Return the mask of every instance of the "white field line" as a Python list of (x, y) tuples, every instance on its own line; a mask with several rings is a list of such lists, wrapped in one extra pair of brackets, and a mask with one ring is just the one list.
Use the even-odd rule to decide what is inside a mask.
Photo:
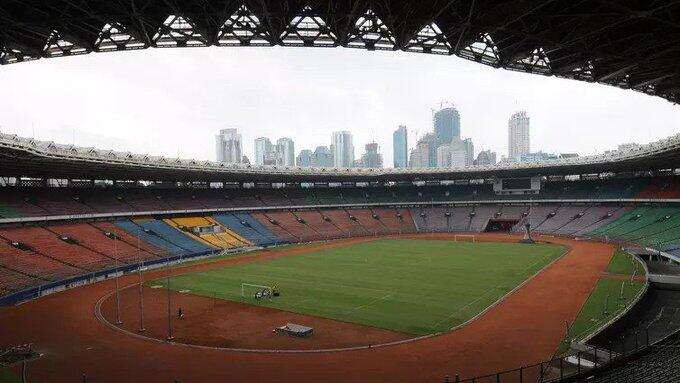
[(379, 298), (377, 298), (363, 305), (358, 306), (342, 314), (345, 315), (354, 312), (374, 304), (385, 299), (392, 297), (393, 294), (387, 294)]
[(312, 298), (307, 298), (300, 301), (295, 304), (289, 306), (289, 308), (294, 308), (298, 307), (307, 302), (312, 300)]

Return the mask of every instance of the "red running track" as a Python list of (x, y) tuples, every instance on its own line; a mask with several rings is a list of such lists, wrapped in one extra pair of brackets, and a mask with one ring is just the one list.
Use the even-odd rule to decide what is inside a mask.
[[(84, 372), (90, 382), (329, 382), (441, 382), (445, 375), (460, 374), (463, 378), (536, 363), (551, 357), (563, 337), (565, 320), (573, 321), (610, 260), (615, 248), (607, 244), (553, 238), (549, 241), (570, 245), (571, 251), (470, 324), (449, 333), (415, 342), (381, 348), (312, 354), (263, 354), (192, 348), (146, 340), (123, 334), (98, 321), (93, 310), (97, 301), (113, 289), (114, 281), (107, 281), (51, 295), (14, 307), (0, 310), (0, 346), (31, 342), (44, 356), (30, 364), (28, 377), (32, 382), (80, 382)], [(347, 243), (371, 239), (351, 239), (282, 250), (274, 250), (250, 257), (241, 257), (218, 262), (181, 268), (180, 273), (232, 263), (296, 254), (326, 246), (341, 246)], [(486, 240), (505, 241), (518, 239), (505, 235), (484, 236)], [(135, 283), (137, 275), (120, 278), (121, 286)], [(162, 277), (162, 271), (148, 273), (147, 278)], [(436, 235), (441, 239), (449, 235)]]

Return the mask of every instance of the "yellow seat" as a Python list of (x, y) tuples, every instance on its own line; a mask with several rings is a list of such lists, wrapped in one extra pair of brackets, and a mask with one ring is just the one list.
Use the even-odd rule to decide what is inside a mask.
[[(165, 222), (179, 230), (185, 234), (209, 246), (219, 248), (225, 249), (252, 245), (252, 243), (219, 223), (211, 217), (184, 217), (180, 218), (164, 219)], [(179, 228), (181, 226), (191, 228), (205, 226), (213, 226), (215, 225), (220, 226), (222, 231), (218, 233), (209, 233), (200, 235), (195, 234), (191, 231), (184, 231)]]

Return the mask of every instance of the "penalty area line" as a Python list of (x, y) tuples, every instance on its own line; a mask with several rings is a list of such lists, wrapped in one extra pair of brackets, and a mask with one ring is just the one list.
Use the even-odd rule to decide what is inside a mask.
[(356, 307), (351, 309), (350, 310), (345, 312), (344, 315), (357, 311), (374, 304), (385, 299), (389, 298), (393, 296), (393, 294), (387, 294), (379, 298), (377, 298), (365, 304)]

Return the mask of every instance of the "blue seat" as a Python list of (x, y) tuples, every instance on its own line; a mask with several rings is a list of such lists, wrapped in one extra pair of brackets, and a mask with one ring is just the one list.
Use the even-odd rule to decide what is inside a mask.
[(161, 220), (151, 220), (134, 223), (130, 221), (119, 221), (115, 223), (127, 230), (132, 229), (134, 233), (138, 233), (141, 226), (145, 235), (145, 239), (151, 243), (163, 248), (176, 254), (195, 254), (213, 251), (214, 249), (205, 244), (195, 240), (177, 230)]

